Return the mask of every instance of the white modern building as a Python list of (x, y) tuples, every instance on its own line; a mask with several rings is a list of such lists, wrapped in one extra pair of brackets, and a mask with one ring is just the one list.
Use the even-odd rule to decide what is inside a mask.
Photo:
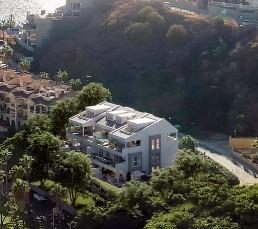
[(109, 172), (116, 176), (125, 177), (128, 172), (132, 174), (149, 174), (154, 170), (172, 165), (176, 158), (178, 153), (178, 130), (166, 120), (155, 116), (151, 114), (137, 111), (131, 108), (122, 106), (107, 102), (104, 102), (97, 105), (88, 107), (82, 112), (74, 116), (69, 119), (69, 126), (67, 129), (67, 137), (73, 147), (90, 155), (95, 166), (101, 169), (102, 172)]
[(66, 15), (71, 16), (80, 16), (81, 14), (81, 10), (85, 8), (93, 2), (92, 0), (66, 0)]

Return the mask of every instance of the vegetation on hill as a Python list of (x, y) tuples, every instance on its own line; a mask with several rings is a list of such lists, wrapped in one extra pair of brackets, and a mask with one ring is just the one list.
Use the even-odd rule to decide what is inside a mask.
[[(147, 182), (131, 181), (119, 191), (115, 193), (109, 201), (104, 200), (97, 195), (90, 193), (90, 187), (96, 185), (96, 181), (91, 179), (91, 163), (87, 155), (75, 151), (63, 152), (60, 139), (50, 133), (51, 129), (51, 121), (45, 116), (34, 116), (28, 121), (29, 126), (12, 138), (8, 138), (0, 147), (0, 168), (1, 176), (0, 185), (6, 189), (7, 180), (11, 174), (14, 181), (12, 190), (6, 193), (7, 198), (1, 199), (0, 214), (2, 218), (1, 225), (5, 224), (4, 219), (11, 218), (13, 223), (20, 222), (27, 229), (27, 214), (23, 212), (26, 205), (24, 196), (28, 194), (28, 182), (35, 181), (44, 188), (51, 183), (51, 194), (55, 200), (56, 208), (62, 212), (62, 200), (75, 206), (79, 212), (73, 223), (74, 228), (85, 228), (86, 224), (88, 229), (101, 228), (141, 228), (204, 229), (213, 228), (246, 229), (257, 228), (258, 222), (258, 191), (257, 186), (239, 186), (239, 181), (235, 176), (198, 151), (196, 140), (189, 136), (183, 137), (180, 143), (181, 150), (174, 167), (162, 169), (153, 173), (151, 178)], [(15, 167), (13, 161), (10, 151), (18, 148), (29, 155), (22, 154)]]
[(223, 131), (229, 133), (236, 129), (239, 135), (258, 135), (257, 113), (258, 107), (256, 100), (258, 93), (255, 89), (257, 82), (257, 42), (255, 29), (247, 27), (239, 28), (232, 22), (225, 21), (221, 18), (206, 18), (195, 15), (188, 15), (178, 12), (170, 11), (157, 1), (147, 1), (119, 0), (105, 2), (98, 0), (104, 4), (96, 4), (89, 11), (85, 11), (86, 17), (79, 18), (80, 29), (48, 44), (41, 51), (41, 57), (38, 61), (38, 68), (45, 71), (56, 72), (60, 67), (82, 79), (88, 75), (93, 75), (96, 80), (102, 82), (110, 88), (113, 93), (113, 99), (117, 102), (160, 115), (166, 118), (173, 116), (173, 122), (178, 123), (184, 127), (192, 127), (205, 130)]
[(131, 181), (126, 185), (113, 201), (104, 206), (91, 209), (84, 209), (78, 223), (80, 229), (85, 223), (90, 221), (93, 226), (89, 228), (140, 228), (151, 229), (155, 228), (186, 229), (194, 229), (227, 228), (231, 229), (248, 228), (253, 228), (257, 227), (257, 203), (258, 191), (257, 186), (243, 187), (238, 186), (238, 180), (229, 176), (229, 171), (226, 172), (219, 166), (204, 155), (197, 151), (192, 151), (185, 148), (180, 153), (175, 167), (162, 169), (154, 173), (151, 179), (146, 182)]

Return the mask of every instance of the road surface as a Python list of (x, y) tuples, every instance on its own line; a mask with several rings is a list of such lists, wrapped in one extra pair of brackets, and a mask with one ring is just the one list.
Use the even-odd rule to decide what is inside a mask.
[(233, 159), (228, 151), (220, 149), (220, 153), (216, 152), (216, 153), (209, 150), (204, 146), (197, 147), (199, 148), (197, 149), (204, 153), (208, 156), (213, 160), (220, 164), (226, 168), (230, 171), (235, 175), (237, 176), (240, 182), (240, 185), (250, 185), (258, 183), (258, 178), (255, 178), (252, 172), (244, 169), (243, 165), (242, 165), (235, 161)]

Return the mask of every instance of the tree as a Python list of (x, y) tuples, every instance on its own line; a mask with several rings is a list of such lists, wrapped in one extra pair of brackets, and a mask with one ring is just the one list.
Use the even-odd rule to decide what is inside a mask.
[(8, 45), (4, 45), (3, 49), (0, 51), (3, 53), (4, 57), (5, 63), (7, 63), (9, 59), (13, 56), (13, 49)]
[(183, 136), (179, 141), (179, 149), (183, 149), (190, 150), (194, 152), (195, 152), (198, 146), (198, 141), (189, 135), (185, 135), (187, 136)]
[(108, 88), (103, 87), (103, 85), (99, 83), (90, 83), (81, 90), (77, 97), (78, 110), (84, 110), (86, 106), (90, 106), (95, 105), (99, 103), (107, 100), (111, 100), (111, 93)]
[(201, 156), (197, 154), (193, 154), (192, 151), (186, 150), (182, 151), (184, 152), (180, 152), (177, 158), (176, 163), (178, 169), (184, 172), (184, 173), (187, 177), (191, 176), (195, 176), (202, 171), (207, 171), (208, 166), (208, 162)]
[(39, 77), (41, 80), (44, 79), (49, 79), (49, 73), (45, 72), (40, 72)]
[(223, 18), (219, 17), (217, 17), (215, 18), (213, 23), (215, 28), (218, 30), (219, 30), (224, 26), (224, 22)]
[(46, 132), (36, 132), (32, 134), (31, 134), (28, 139), (29, 145), (26, 151), (30, 155), (34, 158), (33, 166), (33, 171), (34, 175), (39, 177), (41, 184), (41, 186), (44, 186), (44, 182), (48, 177), (48, 171), (51, 166), (60, 156), (61, 152), (60, 150), (62, 143), (59, 139), (50, 133)]
[(77, 91), (82, 89), (82, 83), (80, 79), (72, 79), (69, 81), (69, 85), (73, 86), (72, 87), (72, 89)]
[(7, 28), (7, 21), (5, 20), (1, 20), (0, 23), (0, 29), (2, 33), (2, 38), (4, 42), (5, 39), (5, 31)]
[(152, 13), (157, 13), (157, 12), (153, 7), (149, 6), (145, 6), (145, 7), (141, 9), (138, 13), (138, 19), (143, 22), (146, 22), (148, 16)]
[(64, 159), (61, 159), (58, 164), (55, 172), (56, 176), (56, 178), (63, 186), (67, 188), (68, 192), (72, 204), (75, 208), (76, 201), (80, 193), (81, 192), (85, 192), (85, 191), (90, 183), (91, 179), (91, 162), (90, 158), (86, 155), (78, 152), (73, 151), (69, 151), (71, 152), (67, 152), (64, 156)]
[(59, 102), (52, 107), (50, 117), (53, 129), (54, 130), (52, 130), (54, 134), (60, 136), (61, 138), (65, 138), (66, 136), (66, 125), (68, 124), (69, 118), (76, 114), (78, 112), (77, 107), (77, 103), (75, 100), (71, 99), (67, 99)]
[(46, 115), (34, 115), (29, 118), (27, 122), (28, 133), (31, 134), (37, 132), (43, 132), (41, 131), (50, 132), (52, 129), (52, 124), (50, 118)]
[(25, 181), (21, 179), (16, 179), (16, 181), (12, 184), (11, 191), (14, 196), (15, 200), (19, 207), (21, 212), (23, 212), (25, 209), (26, 205), (28, 201), (28, 195), (27, 195), (29, 191), (29, 186), (28, 182)]
[(184, 209), (185, 208), (176, 208), (167, 213), (163, 213), (155, 215), (149, 220), (148, 219), (147, 223), (144, 228), (147, 229), (159, 228), (170, 229), (185, 229), (192, 228), (192, 225), (194, 221), (194, 215), (190, 212), (189, 211)]
[(11, 152), (7, 149), (3, 149), (5, 150), (0, 150), (0, 171), (2, 171), (1, 174), (3, 171), (4, 175), (5, 182), (6, 183), (2, 184), (3, 191), (6, 195), (8, 188), (8, 161), (11, 157), (12, 156), (12, 152)]
[(132, 24), (125, 29), (125, 33), (128, 37), (134, 41), (139, 42), (149, 41), (152, 36), (152, 30), (149, 24), (150, 23), (148, 23), (137, 22)]
[(236, 223), (234, 223), (230, 217), (213, 217), (209, 216), (211, 217), (199, 218), (197, 218), (194, 223), (193, 226), (194, 229), (225, 229), (223, 228), (232, 229), (239, 229), (239, 225)]
[(163, 16), (162, 16), (157, 12), (154, 12), (150, 13), (147, 17), (147, 21), (150, 25), (154, 31), (160, 31), (164, 28), (165, 22), (165, 20)]
[(127, 183), (125, 187), (119, 193), (115, 201), (114, 200), (115, 204), (111, 210), (111, 212), (119, 212), (120, 214), (128, 216), (141, 221), (144, 219), (147, 219), (156, 211), (164, 210), (164, 203), (153, 191), (151, 186), (145, 183), (136, 181), (132, 181)]
[(59, 83), (64, 84), (64, 81), (65, 83), (68, 79), (68, 73), (64, 70), (59, 69), (59, 70), (56, 75), (56, 82)]
[(9, 28), (14, 28), (16, 23), (15, 22), (14, 17), (15, 16), (11, 15), (10, 16), (6, 21), (6, 27)]
[(31, 67), (31, 61), (27, 58), (25, 57), (21, 59), (19, 63), (23, 73), (26, 71), (29, 71)]
[(166, 35), (167, 38), (170, 43), (171, 44), (176, 47), (180, 46), (185, 43), (187, 35), (187, 32), (183, 25), (177, 25), (175, 24), (170, 26)]
[(61, 228), (61, 223), (63, 207), (63, 200), (66, 196), (66, 188), (64, 188), (60, 183), (56, 183), (52, 186), (51, 190), (51, 194), (53, 198), (56, 205), (56, 210), (58, 215), (59, 227), (57, 228)]
[(11, 174), (13, 179), (22, 179), (26, 181), (29, 181), (30, 175), (32, 168), (32, 166), (34, 159), (30, 156), (26, 154), (23, 154), (21, 158), (19, 160), (19, 164), (12, 167), (10, 171), (10, 175)]

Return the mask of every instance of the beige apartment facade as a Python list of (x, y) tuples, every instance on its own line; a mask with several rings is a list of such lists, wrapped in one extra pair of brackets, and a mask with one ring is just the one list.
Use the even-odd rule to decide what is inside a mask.
[(0, 68), (0, 120), (9, 123), (10, 126), (14, 126), (16, 129), (24, 125), (28, 119), (30, 117), (37, 114), (48, 114), (50, 107), (53, 103), (55, 101), (61, 98), (67, 94), (71, 92), (71, 87), (66, 85), (56, 85), (53, 81), (46, 79), (36, 79), (33, 75), (26, 73), (18, 73), (14, 70), (9, 68)]

